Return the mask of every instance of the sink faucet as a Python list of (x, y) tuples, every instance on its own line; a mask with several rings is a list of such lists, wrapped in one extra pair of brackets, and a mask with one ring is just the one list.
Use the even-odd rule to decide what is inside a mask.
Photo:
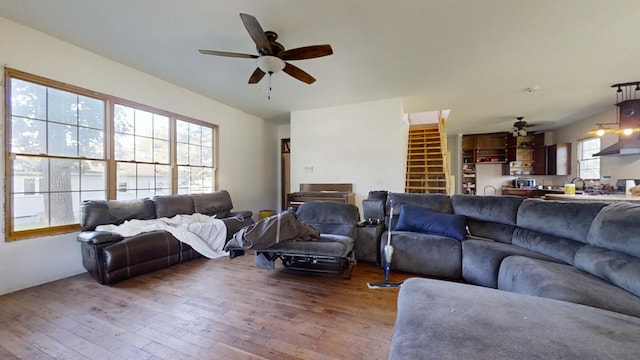
[(574, 177), (571, 181), (571, 183), (576, 183), (577, 180), (582, 182), (582, 186), (580, 187), (576, 184), (576, 189), (583, 190), (585, 189), (585, 184), (586, 186), (585, 180), (580, 177)]

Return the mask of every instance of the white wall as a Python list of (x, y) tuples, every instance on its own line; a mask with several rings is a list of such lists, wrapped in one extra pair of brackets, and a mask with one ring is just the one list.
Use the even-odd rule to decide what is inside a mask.
[[(219, 125), (219, 188), (229, 190), (236, 210), (274, 209), (277, 202), (276, 165), (278, 160), (272, 145), (277, 142), (277, 127), (273, 124), (182, 88), (25, 27), (0, 17), (0, 64), (13, 68), (67, 83), (134, 101)], [(79, 244), (75, 241), (76, 233), (10, 242), (0, 241), (0, 295), (9, 292), (83, 272)], [(0, 183), (4, 189), (4, 153), (0, 156), (2, 176)], [(4, 215), (0, 220), (4, 240)], [(1, 193), (0, 202), (4, 203), (4, 192)], [(0, 109), (4, 118), (4, 105)], [(1, 89), (4, 94), (4, 78)], [(1, 129), (4, 130), (4, 120)]]
[(352, 183), (356, 194), (356, 205), (361, 206), (361, 202), (371, 190), (386, 190), (403, 193), (404, 189), (408, 124), (402, 120), (403, 115), (401, 99), (396, 98), (327, 108), (292, 112), (291, 117), (291, 183), (292, 191), (298, 191), (300, 183)]

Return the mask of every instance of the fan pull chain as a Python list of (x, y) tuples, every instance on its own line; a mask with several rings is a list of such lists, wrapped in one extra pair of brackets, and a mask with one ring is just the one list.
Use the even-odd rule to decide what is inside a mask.
[(268, 90), (268, 100), (270, 100), (270, 95), (272, 90), (271, 83), (271, 77), (272, 73), (270, 72), (269, 71), (268, 85), (269, 89)]

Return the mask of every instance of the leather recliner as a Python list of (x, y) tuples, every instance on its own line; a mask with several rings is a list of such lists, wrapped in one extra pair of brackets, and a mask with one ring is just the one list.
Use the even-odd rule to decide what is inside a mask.
[(109, 224), (119, 225), (128, 220), (135, 219), (143, 220), (174, 216), (180, 214), (188, 214), (199, 213), (216, 217), (224, 222), (227, 229), (227, 241), (242, 227), (253, 224), (251, 211), (232, 212), (233, 205), (229, 193), (223, 190), (205, 194), (156, 196), (151, 199), (121, 200), (86, 200), (81, 205), (81, 232), (77, 238), (81, 245), (83, 265), (94, 278), (102, 284), (110, 284), (139, 275), (188, 261), (200, 256), (191, 246), (181, 242), (167, 231), (154, 231), (126, 237), (110, 232), (95, 230), (97, 226)]

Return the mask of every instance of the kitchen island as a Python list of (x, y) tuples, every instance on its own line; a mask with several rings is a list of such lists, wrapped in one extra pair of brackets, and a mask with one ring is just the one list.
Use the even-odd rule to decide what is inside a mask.
[(619, 194), (588, 195), (578, 194), (574, 195), (568, 194), (556, 194), (548, 193), (550, 194), (545, 194), (544, 198), (547, 200), (575, 201), (584, 202), (605, 202), (607, 203), (623, 201), (632, 202), (640, 202), (640, 196), (627, 196)]

